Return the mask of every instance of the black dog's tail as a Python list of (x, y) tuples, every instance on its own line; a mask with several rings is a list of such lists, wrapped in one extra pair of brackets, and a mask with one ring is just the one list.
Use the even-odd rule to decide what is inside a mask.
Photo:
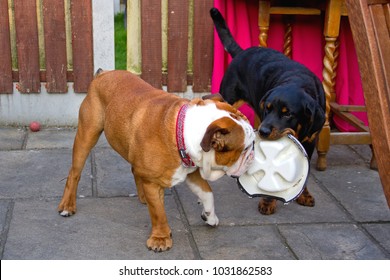
[(243, 50), (237, 43), (234, 39), (230, 31), (227, 26), (225, 21), (218, 9), (214, 8), (213, 7), (210, 11), (211, 19), (212, 17), (217, 32), (220, 39), (225, 49), (233, 58), (239, 53)]

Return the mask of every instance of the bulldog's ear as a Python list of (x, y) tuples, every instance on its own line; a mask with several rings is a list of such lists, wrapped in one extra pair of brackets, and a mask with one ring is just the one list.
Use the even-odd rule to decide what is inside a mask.
[(225, 101), (221, 94), (217, 93), (215, 94), (211, 94), (203, 96), (202, 97), (203, 100), (210, 100), (222, 102), (226, 102)]
[(209, 125), (203, 138), (200, 145), (205, 152), (209, 152), (212, 148), (217, 151), (221, 151), (224, 149), (228, 139), (226, 136), (231, 133), (232, 129), (238, 125), (231, 119), (227, 117), (222, 118), (215, 121)]

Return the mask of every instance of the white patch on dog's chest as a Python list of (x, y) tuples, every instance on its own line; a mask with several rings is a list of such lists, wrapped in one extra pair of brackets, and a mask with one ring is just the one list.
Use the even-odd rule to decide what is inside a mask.
[(184, 182), (188, 174), (192, 173), (199, 167), (191, 167), (187, 168), (181, 165), (180, 166), (176, 171), (172, 177), (171, 182), (171, 186), (174, 186), (182, 182)]

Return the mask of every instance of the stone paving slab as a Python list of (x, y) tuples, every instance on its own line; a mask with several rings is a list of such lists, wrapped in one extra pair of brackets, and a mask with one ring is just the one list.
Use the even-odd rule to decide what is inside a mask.
[[(327, 154), (326, 158), (327, 158), (327, 167), (335, 166), (333, 167), (342, 166), (355, 166), (359, 165), (366, 166), (369, 170), (369, 164), (371, 157), (371, 150), (368, 145), (332, 145), (331, 148)], [(316, 172), (315, 165), (317, 158), (317, 153), (314, 151), (311, 163), (311, 170)], [(321, 172), (325, 174), (327, 170)]]
[[(332, 200), (315, 182), (311, 177), (309, 181), (310, 190), (316, 199), (316, 207), (305, 207), (293, 202), (285, 205), (281, 202), (277, 202), (277, 209), (275, 214), (271, 215), (261, 215), (258, 211), (258, 206), (259, 198), (248, 198), (244, 193), (240, 191), (234, 179), (224, 176), (216, 182), (210, 182), (214, 193), (216, 212), (221, 225), (258, 225), (280, 223), (301, 223), (324, 222), (344, 222), (349, 221), (348, 215), (341, 209)], [(200, 217), (202, 206), (198, 205), (196, 198), (184, 184), (176, 187), (177, 192), (178, 192), (190, 224), (193, 225), (198, 225), (202, 223)]]
[(359, 227), (354, 224), (314, 224), (306, 225), (301, 225), (287, 226), (283, 225), (279, 226), (280, 232), (285, 238), (290, 247), (296, 254), (298, 259), (307, 260), (334, 260), (343, 259), (341, 260), (383, 259), (387, 258), (384, 252), (374, 243), (367, 236)]
[(251, 259), (262, 260), (266, 259), (279, 260), (290, 260), (295, 259), (293, 252), (287, 247), (278, 231), (276, 227), (272, 225), (264, 226), (219, 226), (216, 228), (194, 227), (192, 231), (202, 259), (231, 259), (242, 260)]
[(17, 201), (14, 206), (12, 219), (2, 259), (158, 259), (193, 259), (194, 255), (188, 240), (188, 233), (181, 220), (172, 197), (167, 197), (167, 214), (174, 238), (174, 247), (169, 251), (162, 254), (156, 253), (147, 249), (145, 244), (150, 231), (150, 222), (147, 207), (139, 202), (136, 198), (109, 198), (91, 199), (87, 198), (78, 200), (78, 212), (73, 216), (66, 218), (59, 216), (56, 210), (58, 200), (31, 200)]
[(385, 199), (379, 177), (377, 172), (366, 168), (366, 166), (356, 165), (352, 170), (350, 166), (331, 166), (324, 172), (313, 171), (316, 177), (339, 202), (352, 215), (354, 219), (360, 222), (371, 221), (390, 221), (390, 211), (382, 211), (387, 205), (386, 199)]
[(4, 247), (7, 239), (8, 229), (13, 206), (13, 202), (10, 200), (1, 199), (0, 202), (0, 252), (3, 252)]
[(0, 128), (0, 259), (237, 259), (390, 259), (390, 215), (381, 186), (378, 173), (369, 169), (371, 151), (368, 146), (332, 146), (328, 156), (328, 170), (321, 172), (314, 170), (316, 154), (311, 164), (311, 174), (308, 181), (309, 189), (316, 199), (316, 207), (303, 207), (294, 202), (284, 206), (280, 201), (275, 215), (263, 216), (257, 210), (258, 198), (250, 199), (238, 189), (235, 180), (226, 176), (211, 183), (215, 196), (216, 211), (221, 225), (215, 228), (207, 226), (201, 218), (202, 207), (186, 185), (181, 184), (166, 192), (166, 206), (169, 222), (172, 228), (174, 246), (170, 251), (159, 254), (146, 250), (145, 243), (150, 231), (150, 220), (147, 207), (139, 203), (135, 193), (135, 187), (129, 164), (112, 150), (103, 135), (87, 160), (82, 176), (78, 193), (78, 212), (74, 217), (64, 218), (59, 216), (56, 209), (61, 197), (70, 165), (75, 129), (46, 129), (33, 133), (26, 129), (10, 128)]
[(20, 128), (4, 127), (5, 128), (0, 128), (0, 150), (19, 150), (23, 148), (24, 138), (25, 140), (26, 134), (26, 133), (24, 129)]
[[(137, 196), (137, 192), (134, 177), (131, 171), (131, 165), (112, 149), (111, 148), (105, 149), (95, 149), (93, 151), (95, 168), (96, 170), (94, 175), (96, 179), (97, 196), (102, 197), (109, 197), (128, 196), (132, 197)], [(171, 194), (171, 189), (166, 189), (164, 194), (168, 195)]]
[(390, 223), (370, 223), (368, 224), (361, 224), (362, 228), (364, 228), (375, 240), (379, 242), (379, 243), (383, 248), (388, 249), (390, 248)]
[(65, 148), (72, 149), (75, 135), (76, 135), (76, 129), (62, 128), (48, 128), (50, 129), (45, 129), (38, 132), (28, 132), (28, 139), (26, 147), (27, 150), (32, 149), (58, 149)]
[(131, 172), (131, 168), (130, 164), (126, 161), (117, 153), (111, 149), (94, 149), (95, 160), (96, 166), (97, 189), (99, 197), (116, 196), (135, 196), (137, 193), (135, 184), (134, 177)]
[[(65, 185), (71, 162), (71, 150), (60, 149), (54, 150), (32, 150), (10, 151), (0, 151), (0, 168), (1, 172), (0, 189), (0, 198), (41, 198), (57, 196), (61, 196)], [(79, 184), (78, 194), (84, 196), (92, 196), (91, 185), (91, 166), (88, 160)]]

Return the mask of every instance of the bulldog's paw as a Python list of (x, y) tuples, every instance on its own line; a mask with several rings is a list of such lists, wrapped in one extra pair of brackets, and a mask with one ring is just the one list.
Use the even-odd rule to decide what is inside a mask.
[(313, 196), (308, 192), (304, 192), (296, 199), (297, 203), (304, 206), (313, 207), (315, 206), (315, 200)]
[(62, 216), (64, 217), (68, 217), (74, 215), (76, 212), (76, 208), (75, 206), (71, 207), (70, 206), (66, 207), (61, 204), (60, 204), (57, 209), (58, 213)]
[(274, 213), (275, 213), (276, 209), (276, 200), (274, 199), (270, 199), (264, 198), (262, 199), (261, 199), (258, 205), (258, 209), (261, 214), (266, 215), (270, 215)]
[(172, 238), (170, 237), (155, 237), (151, 236), (147, 241), (147, 248), (156, 252), (161, 252), (169, 250), (172, 246)]
[(201, 218), (209, 225), (215, 227), (219, 224), (219, 220), (215, 213), (211, 213), (209, 212), (203, 211)]

